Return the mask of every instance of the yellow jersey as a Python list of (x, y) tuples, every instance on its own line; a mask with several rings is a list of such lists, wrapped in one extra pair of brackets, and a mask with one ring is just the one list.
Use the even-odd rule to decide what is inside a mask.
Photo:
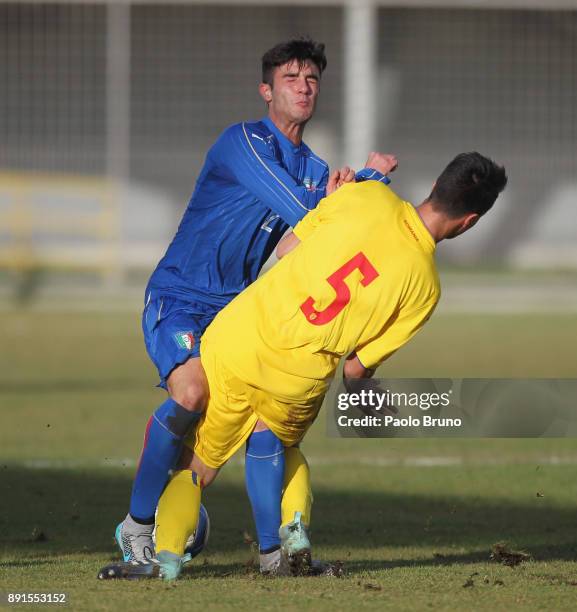
[(413, 206), (380, 182), (368, 181), (360, 184), (347, 184), (322, 201), (295, 226), (294, 231), (301, 243), (220, 312), (204, 334), (201, 346), (208, 345), (228, 369), (246, 383), (283, 403), (318, 405), (318, 399), (324, 394), (341, 358), (354, 350), (365, 368), (375, 367), (410, 339), (429, 317), (441, 294), (434, 259), (435, 243)]

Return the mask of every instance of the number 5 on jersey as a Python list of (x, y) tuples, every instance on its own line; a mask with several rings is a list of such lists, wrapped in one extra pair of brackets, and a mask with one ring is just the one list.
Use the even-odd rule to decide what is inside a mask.
[(363, 253), (359, 252), (342, 266), (327, 278), (327, 282), (332, 286), (336, 293), (336, 297), (324, 310), (319, 311), (314, 308), (315, 299), (309, 296), (300, 307), (305, 316), (310, 323), (314, 325), (325, 325), (334, 319), (345, 307), (350, 302), (351, 296), (350, 290), (345, 280), (354, 270), (358, 269), (364, 277), (361, 280), (361, 285), (366, 286), (372, 282), (380, 275)]

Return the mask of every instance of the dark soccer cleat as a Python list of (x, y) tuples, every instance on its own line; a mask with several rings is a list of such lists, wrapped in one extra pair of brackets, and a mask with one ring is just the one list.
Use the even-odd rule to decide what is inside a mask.
[(334, 563), (327, 563), (316, 560), (313, 560), (309, 571), (309, 576), (320, 577), (330, 577), (341, 578), (344, 576), (344, 572), (342, 563), (338, 561)]
[(141, 562), (134, 561), (128, 562), (120, 562), (106, 566), (99, 571), (98, 576), (98, 580), (123, 579), (134, 580), (156, 578), (160, 577), (160, 567), (155, 558), (147, 561)]
[(157, 558), (150, 559), (142, 562), (135, 561), (127, 562), (119, 562), (106, 566), (99, 571), (98, 576), (99, 580), (123, 579), (127, 580), (156, 579), (160, 578), (167, 581), (174, 580), (180, 575), (183, 565), (182, 558), (176, 554), (165, 551), (160, 551)]

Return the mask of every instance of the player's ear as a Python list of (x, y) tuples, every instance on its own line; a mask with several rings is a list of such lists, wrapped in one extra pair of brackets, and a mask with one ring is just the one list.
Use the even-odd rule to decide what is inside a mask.
[(267, 104), (271, 102), (272, 98), (272, 90), (271, 86), (267, 83), (262, 82), (259, 86), (259, 93), (265, 102)]
[(459, 235), (463, 233), (474, 226), (480, 219), (480, 215), (476, 213), (469, 214), (463, 219), (459, 233)]

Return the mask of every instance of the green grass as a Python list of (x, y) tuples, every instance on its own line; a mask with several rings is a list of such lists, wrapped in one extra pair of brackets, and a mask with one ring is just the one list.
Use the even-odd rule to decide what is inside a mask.
[[(115, 524), (125, 513), (144, 422), (164, 393), (155, 388), (155, 373), (144, 353), (137, 314), (66, 314), (4, 311), (0, 323), (0, 590), (68, 592), (71, 610), (88, 610), (205, 608), (210, 609), (395, 609), (399, 610), (510, 609), (574, 609), (577, 578), (577, 545), (575, 495), (577, 441), (570, 439), (504, 440), (453, 440), (443, 439), (359, 440), (326, 438), (322, 413), (302, 448), (311, 461), (315, 498), (312, 533), (316, 556), (345, 563), (345, 579), (263, 579), (255, 571), (253, 550), (243, 541), (243, 531), (254, 532), (239, 461), (232, 461), (205, 495), (213, 526), (209, 548), (174, 586), (158, 582), (100, 583), (95, 579), (98, 568), (117, 556), (111, 537)], [(577, 377), (574, 349), (577, 316), (437, 316), (415, 340), (392, 358), (381, 373), (388, 376)], [(492, 544), (503, 540), (532, 554), (533, 561), (511, 568), (488, 561)], [(458, 465), (435, 465), (442, 459), (458, 461)]]

